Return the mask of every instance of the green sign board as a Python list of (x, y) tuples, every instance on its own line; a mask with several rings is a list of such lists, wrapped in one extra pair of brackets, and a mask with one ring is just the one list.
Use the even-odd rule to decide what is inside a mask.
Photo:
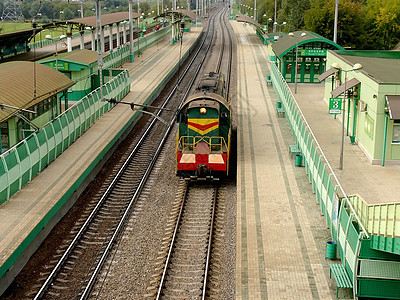
[(267, 25), (263, 25), (263, 30), (266, 31), (267, 29)]
[(56, 66), (56, 62), (51, 62), (50, 61), (49, 66), (55, 69), (62, 70), (66, 71), (69, 70), (69, 63), (63, 62), (57, 62), (57, 68)]
[(302, 50), (301, 51), (301, 56), (326, 56), (327, 52), (327, 50), (325, 49), (304, 49)]
[(342, 98), (330, 98), (329, 103), (329, 113), (332, 114), (339, 114), (341, 113), (342, 105)]

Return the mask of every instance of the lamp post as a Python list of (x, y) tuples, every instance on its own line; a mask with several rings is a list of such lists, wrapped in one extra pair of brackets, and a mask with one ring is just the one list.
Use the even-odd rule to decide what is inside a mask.
[(337, 70), (345, 72), (344, 90), (343, 101), (343, 105), (342, 103), (343, 109), (342, 125), (341, 140), (340, 158), (339, 161), (339, 170), (343, 170), (343, 160), (344, 144), (345, 116), (346, 93), (347, 73), (353, 71), (358, 71), (360, 70), (364, 67), (359, 63), (354, 64), (353, 68), (349, 70), (343, 70), (338, 63), (333, 63), (331, 66)]
[(278, 32), (280, 32), (282, 27), (286, 25), (287, 23), (285, 21), (281, 24), (276, 23), (278, 22), (274, 22), (274, 28), (278, 27), (276, 28), (278, 28)]
[(102, 72), (103, 62), (102, 51), (103, 53), (101, 38), (102, 27), (101, 22), (101, 7), (100, 0), (96, 0), (96, 27), (97, 45), (98, 63), (98, 67), (100, 86), (100, 97), (101, 101), (104, 101), (103, 88), (103, 78)]
[(257, 21), (257, 10), (256, 6), (257, 4), (256, 0), (254, 0), (254, 21)]
[[(297, 94), (297, 78), (298, 60), (298, 45), (299, 41), (297, 41), (296, 43), (296, 47), (295, 64), (295, 94)], [(307, 35), (306, 32), (302, 32), (300, 36), (302, 38), (306, 36)], [(288, 34), (290, 35), (289, 36), (294, 38), (294, 34), (292, 32)]]
[[(55, 61), (56, 67), (57, 72), (58, 70), (58, 57), (57, 44), (57, 40), (55, 43), (55, 55), (56, 63)], [(52, 40), (54, 39), (50, 36), (52, 35), (47, 35), (44, 37), (48, 40)], [(65, 38), (66, 38), (66, 35), (60, 35), (59, 39), (60, 41)]]
[(277, 16), (277, 0), (275, 0), (274, 11), (274, 23), (273, 32), (276, 32)]

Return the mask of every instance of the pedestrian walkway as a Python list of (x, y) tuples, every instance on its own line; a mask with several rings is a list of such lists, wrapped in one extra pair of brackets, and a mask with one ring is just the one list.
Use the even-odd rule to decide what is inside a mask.
[[(95, 170), (97, 165), (106, 156), (108, 152), (134, 123), (139, 115), (136, 111), (132, 111), (128, 105), (118, 104), (99, 119), (78, 139), (72, 144), (54, 161), (19, 192), (8, 201), (0, 206), (0, 295), (10, 283), (58, 220), (75, 200), (94, 176), (91, 172)], [(124, 98), (124, 102), (132, 102), (140, 104), (146, 103), (154, 98), (160, 88), (165, 84), (168, 77), (179, 63), (180, 53), (186, 54), (193, 46), (203, 28), (193, 28), (190, 33), (185, 33), (182, 49), (180, 51), (180, 43), (173, 46), (168, 38), (147, 50), (133, 62), (124, 65), (130, 72), (132, 77), (131, 92)]]
[(358, 145), (351, 143), (345, 132), (343, 170), (338, 170), (341, 147), (341, 138), (342, 124), (340, 118), (334, 119), (334, 116), (328, 113), (329, 109), (328, 104), (324, 99), (324, 84), (298, 84), (297, 94), (294, 94), (294, 86), (292, 83), (290, 87), (303, 114), (315, 136), (332, 168), (339, 180), (347, 195), (359, 194), (369, 205), (400, 202), (400, 193), (397, 191), (400, 186), (400, 165), (372, 165), (364, 153)]
[(276, 108), (276, 96), (272, 87), (267, 85), (266, 76), (270, 73), (266, 46), (262, 45), (253, 28), (231, 20), (236, 35), (238, 50), (237, 114), (238, 122), (237, 221), (236, 266), (236, 299), (333, 299), (337, 292), (329, 275), (329, 267), (325, 260), (324, 247), (326, 240), (330, 235), (320, 211), (303, 168), (295, 167), (288, 151), (288, 144), (292, 142), (289, 127), (284, 118), (277, 117)]

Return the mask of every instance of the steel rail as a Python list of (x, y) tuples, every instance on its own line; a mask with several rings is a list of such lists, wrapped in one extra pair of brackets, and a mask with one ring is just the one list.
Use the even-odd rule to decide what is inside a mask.
[[(34, 300), (40, 299), (51, 284), (53, 280), (67, 260), (80, 239), (89, 226), (91, 222), (103, 204), (129, 164), (133, 157), (135, 155), (157, 120), (158, 119), (153, 119), (139, 140), (137, 144), (128, 157), (102, 196), (99, 201), (90, 214), (64, 253), (35, 296)], [(156, 115), (159, 116), (162, 112), (162, 111), (175, 93), (179, 85), (185, 76), (181, 76), (177, 83), (169, 94)], [(195, 54), (193, 58), (185, 69), (183, 74), (186, 75), (201, 49), (206, 39), (207, 38), (203, 38), (202, 42)], [(172, 125), (176, 117), (176, 113), (173, 119), (170, 124)]]
[[(175, 114), (160, 143), (153, 160), (152, 161), (137, 189), (128, 206), (122, 218), (115, 231), (95, 269), (80, 299), (86, 299), (89, 297), (98, 275), (119, 234), (122, 229), (127, 217), (129, 217), (128, 213), (142, 190), (147, 179), (150, 174), (151, 170), (155, 163), (158, 156), (162, 149), (175, 122), (176, 114)], [(202, 42), (195, 54), (193, 58), (188, 65), (171, 92), (169, 94), (166, 100), (159, 110), (157, 116), (159, 116), (165, 106), (167, 101), (173, 96), (184, 77), (187, 73), (194, 62), (201, 49), (205, 42), (206, 36)], [(201, 67), (204, 62), (206, 55), (202, 59), (200, 64), (196, 71), (196, 74), (189, 83), (191, 83), (187, 89), (185, 95), (189, 93), (190, 89), (193, 84), (194, 80), (197, 76)], [(151, 124), (151, 125), (157, 121), (154, 119)], [(184, 97), (181, 101), (181, 103), (184, 101)], [(209, 50), (210, 46), (208, 46), (207, 51)]]
[[(188, 187), (189, 186), (187, 183), (184, 195), (184, 199), (182, 203), (178, 217), (170, 246), (164, 267), (163, 272), (157, 293), (156, 300), (160, 299), (162, 290), (164, 285), (166, 276), (167, 270), (173, 249), (173, 247), (178, 228), (179, 228), (179, 222), (181, 218), (186, 197), (187, 197)], [(190, 88), (193, 84), (200, 70), (211, 47), (212, 42), (214, 37), (214, 28), (215, 14), (209, 19), (212, 20), (212, 29), (210, 32), (210, 27), (209, 25), (207, 34), (211, 33), (212, 34), (210, 43), (206, 49), (206, 52), (202, 59), (202, 64), (199, 65), (196, 71), (196, 75), (192, 77), (189, 88), (186, 91), (182, 99), (181, 103), (183, 103), (190, 91)]]
[(165, 279), (167, 271), (167, 268), (172, 254), (173, 248), (179, 227), (180, 221), (181, 221), (183, 212), (188, 194), (189, 188), (189, 182), (186, 182), (185, 191), (182, 198), (183, 198), (178, 216), (177, 217), (176, 223), (168, 252), (168, 253), (164, 267), (162, 276), (160, 282), (160, 283), (156, 297), (156, 300), (159, 300), (161, 296), (161, 293), (165, 283)]
[(203, 283), (203, 287), (202, 300), (204, 300), (206, 296), (206, 292), (208, 279), (208, 273), (210, 260), (211, 256), (211, 252), (213, 235), (214, 222), (215, 218), (216, 205), (218, 197), (218, 186), (214, 186), (214, 195), (212, 212), (211, 217), (210, 229), (210, 233), (208, 243), (207, 253), (206, 260), (205, 271)]

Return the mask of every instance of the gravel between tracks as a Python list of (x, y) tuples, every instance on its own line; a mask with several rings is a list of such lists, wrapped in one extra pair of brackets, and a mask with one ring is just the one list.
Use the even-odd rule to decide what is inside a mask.
[[(100, 299), (143, 299), (146, 293), (154, 272), (154, 266), (164, 233), (164, 224), (167, 222), (179, 180), (174, 174), (175, 170), (175, 147), (174, 143), (169, 143), (158, 160), (155, 170), (149, 179), (144, 195), (139, 199), (120, 241), (116, 249), (109, 260), (96, 288), (93, 295)], [(229, 200), (226, 204), (225, 224), (225, 244), (224, 251), (221, 255), (227, 263), (222, 267), (226, 270), (220, 273), (225, 277), (218, 279), (225, 284), (219, 299), (232, 299), (234, 295), (235, 278), (234, 273), (235, 259), (236, 185), (229, 182), (224, 193)], [(176, 134), (175, 130), (172, 135)]]

